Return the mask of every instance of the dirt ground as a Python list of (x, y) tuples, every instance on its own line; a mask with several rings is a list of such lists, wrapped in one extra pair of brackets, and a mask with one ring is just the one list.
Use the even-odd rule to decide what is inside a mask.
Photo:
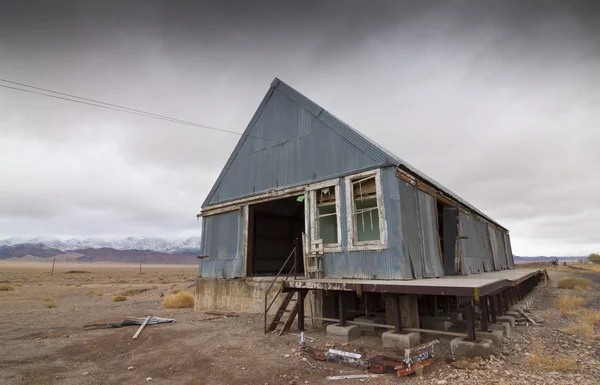
[[(449, 357), (449, 340), (442, 338), (433, 364), (426, 368), (423, 374), (402, 378), (386, 375), (360, 380), (328, 381), (325, 376), (365, 373), (359, 369), (338, 364), (315, 361), (298, 351), (298, 335), (263, 334), (263, 316), (242, 314), (234, 317), (220, 317), (187, 309), (161, 309), (161, 300), (172, 288), (194, 291), (195, 266), (143, 266), (141, 275), (135, 265), (58, 264), (53, 277), (48, 264), (0, 263), (0, 285), (8, 285), (15, 290), (0, 292), (0, 384), (322, 384), (367, 382), (374, 384), (402, 383), (463, 384), (600, 384), (600, 345), (597, 325), (595, 338), (579, 339), (562, 332), (564, 328), (577, 320), (577, 316), (563, 318), (555, 307), (555, 299), (566, 290), (556, 288), (557, 279), (566, 276), (585, 277), (593, 281), (594, 289), (568, 292), (585, 297), (588, 307), (600, 309), (600, 273), (575, 267), (551, 267), (548, 286), (539, 288), (541, 295), (530, 314), (544, 326), (517, 326), (515, 334), (505, 339), (491, 359), (462, 361), (460, 366)], [(175, 318), (175, 324), (152, 325), (145, 328), (137, 340), (131, 339), (138, 327), (132, 326), (113, 329), (83, 330), (86, 324), (122, 321), (125, 317), (144, 317), (148, 315)], [(553, 356), (572, 357), (577, 363), (573, 371), (554, 371), (549, 368), (530, 367), (527, 360), (536, 344)], [(339, 349), (364, 353), (369, 357), (378, 354), (401, 355), (401, 352), (381, 348), (380, 336), (362, 336), (349, 343), (335, 345)], [(321, 332), (309, 330), (309, 345), (322, 348), (332, 342)], [(130, 289), (149, 289), (132, 295), (124, 302), (112, 302), (113, 297)], [(57, 303), (57, 308), (46, 308), (43, 297), (50, 297)]]

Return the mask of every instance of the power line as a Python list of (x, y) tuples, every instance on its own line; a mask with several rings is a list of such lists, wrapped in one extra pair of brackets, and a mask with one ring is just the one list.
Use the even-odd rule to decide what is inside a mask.
[(53, 93), (58, 95), (53, 95), (1, 84), (0, 87), (53, 98), (64, 100), (96, 107), (118, 111), (172, 122), (206, 129), (221, 132), (271, 141), (282, 144), (282, 142), (272, 139), (246, 134), (193, 122), (179, 119), (135, 109), (91, 99), (38, 87), (2, 79), (0, 79), (3, 82), (22, 86), (47, 92)]

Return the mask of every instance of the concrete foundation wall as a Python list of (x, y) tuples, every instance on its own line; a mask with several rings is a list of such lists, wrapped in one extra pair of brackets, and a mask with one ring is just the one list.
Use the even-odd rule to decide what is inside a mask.
[[(241, 278), (225, 279), (197, 278), (194, 311), (217, 311), (251, 313), (264, 313), (264, 296), (272, 281), (272, 278), (266, 279), (245, 279)], [(321, 297), (318, 293), (309, 292), (305, 300), (305, 315), (311, 315), (311, 301), (316, 315), (321, 315), (322, 302)], [(277, 310), (285, 294), (282, 293), (270, 309), (269, 314), (274, 314)], [(269, 296), (269, 303), (278, 291), (278, 282), (271, 289)]]

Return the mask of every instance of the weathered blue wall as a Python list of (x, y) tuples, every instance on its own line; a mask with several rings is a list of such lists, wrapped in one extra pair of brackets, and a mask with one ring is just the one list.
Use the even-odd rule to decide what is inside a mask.
[(341, 208), (342, 244), (342, 252), (324, 254), (323, 261), (325, 276), (331, 278), (393, 279), (413, 279), (409, 263), (405, 260), (402, 239), (402, 227), (400, 209), (400, 198), (397, 178), (394, 167), (385, 167), (381, 173), (381, 178), (387, 234), (387, 246), (386, 250), (370, 251), (348, 251), (348, 229), (345, 187), (345, 183), (340, 182), (340, 196), (342, 200)]
[(244, 213), (241, 209), (230, 212), (204, 217), (202, 219), (201, 255), (210, 257), (200, 260), (199, 276), (215, 278), (226, 278), (241, 277), (243, 273), (244, 247)]
[(462, 212), (460, 214), (460, 229), (459, 233), (461, 238), (459, 244), (460, 255), (462, 259), (462, 272), (466, 274), (470, 274), (493, 271), (495, 270), (489, 238), (486, 224), (476, 219), (474, 215), (468, 215)]
[[(229, 161), (216, 186), (209, 196), (208, 205), (263, 192), (271, 189), (296, 186), (364, 169), (373, 168), (383, 163), (382, 159), (376, 159), (331, 128), (323, 120), (327, 114), (314, 115), (319, 111), (310, 111), (300, 105), (282, 92), (280, 88), (275, 88), (260, 113), (255, 119), (249, 136), (242, 138), (233, 158)], [(272, 139), (282, 143), (257, 138), (257, 137)]]
[(401, 218), (403, 226), (403, 236), (405, 253), (411, 263), (411, 273), (414, 278), (431, 277), (439, 277), (444, 275), (444, 271), (442, 266), (438, 240), (436, 211), (434, 198), (401, 179), (396, 178), (396, 183), (399, 187), (400, 192)]

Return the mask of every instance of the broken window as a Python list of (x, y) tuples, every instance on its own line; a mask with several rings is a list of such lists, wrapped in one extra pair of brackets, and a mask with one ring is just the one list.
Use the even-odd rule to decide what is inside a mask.
[(315, 225), (316, 229), (315, 233), (316, 239), (322, 239), (324, 245), (331, 244), (338, 244), (338, 223), (336, 201), (335, 186), (332, 186), (321, 189), (315, 190), (316, 200), (316, 218)]
[(353, 212), (353, 219), (356, 242), (380, 241), (379, 209), (377, 197), (376, 179), (374, 175), (368, 177), (352, 180)]

